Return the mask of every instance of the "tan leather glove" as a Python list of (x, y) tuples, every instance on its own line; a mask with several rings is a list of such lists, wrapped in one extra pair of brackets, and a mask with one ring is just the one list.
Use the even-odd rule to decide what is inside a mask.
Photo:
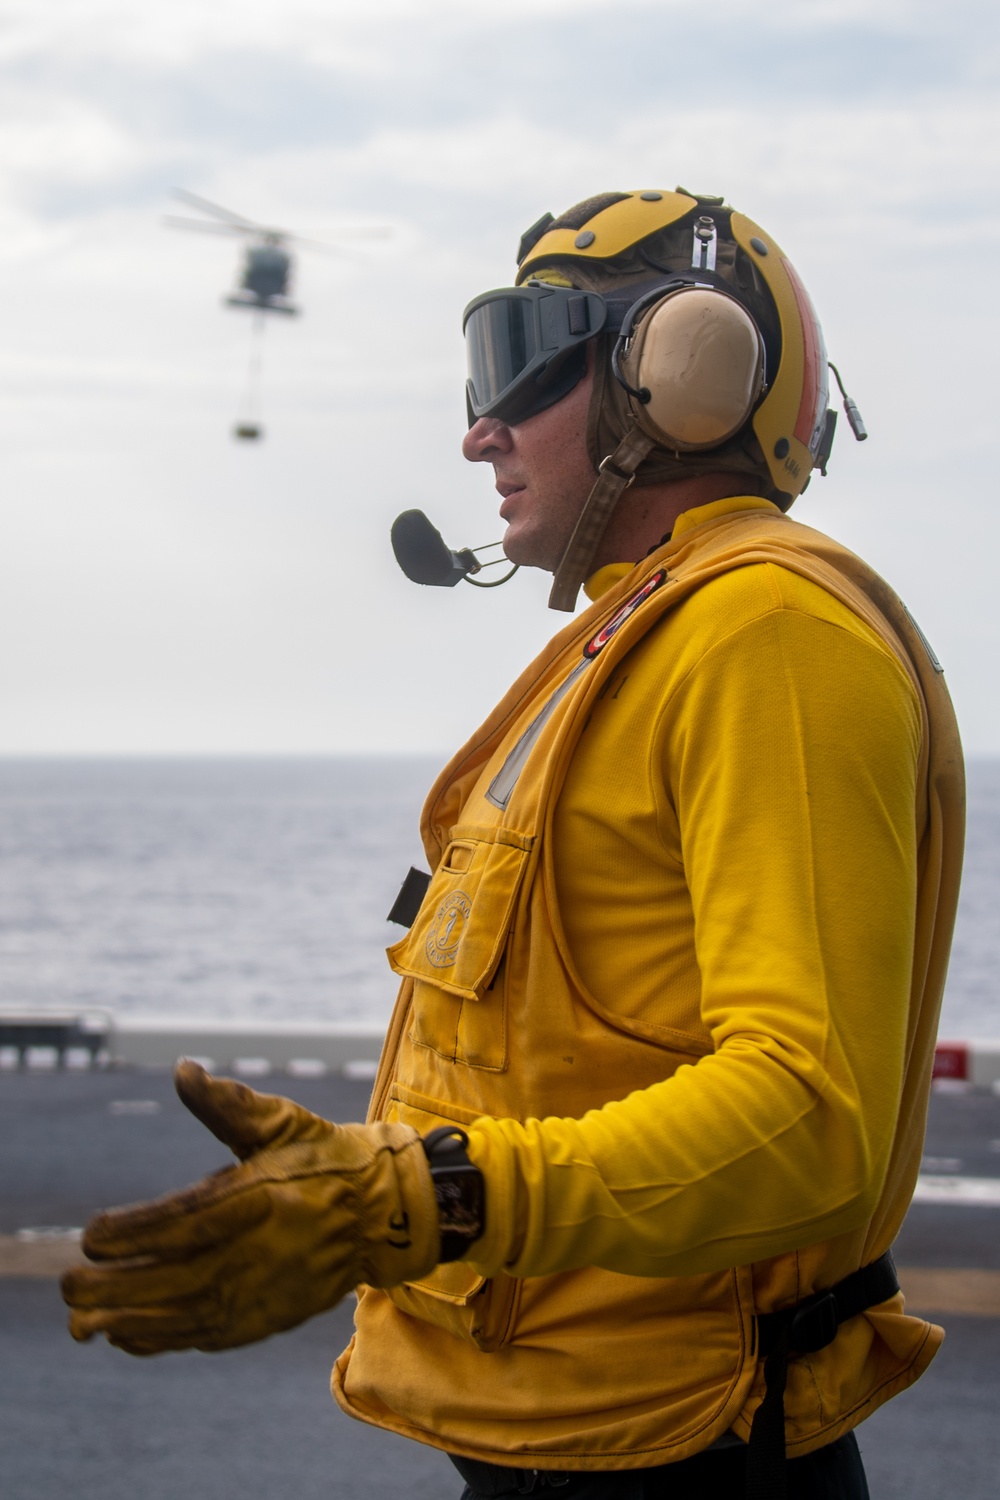
[(86, 1227), (81, 1248), (94, 1265), (73, 1267), (62, 1279), (62, 1295), (71, 1308), (70, 1333), (81, 1342), (103, 1332), (110, 1343), (138, 1356), (185, 1348), (215, 1350), (247, 1344), (293, 1326), (334, 1305), (361, 1281), (382, 1288), (425, 1275), (439, 1260), (438, 1208), (428, 1164), (418, 1132), (402, 1124), (336, 1125), (285, 1099), (258, 1093), (235, 1081), (214, 1079), (192, 1061), (182, 1061), (175, 1070), (175, 1085), (183, 1104), (241, 1160), (183, 1191), (149, 1202), (99, 1213)]

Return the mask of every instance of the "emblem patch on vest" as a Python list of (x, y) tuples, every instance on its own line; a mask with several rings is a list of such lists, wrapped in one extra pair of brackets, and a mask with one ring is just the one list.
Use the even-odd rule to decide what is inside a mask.
[(661, 586), (668, 580), (668, 572), (664, 569), (659, 569), (633, 597), (626, 602), (605, 626), (584, 647), (584, 657), (591, 660), (598, 655), (603, 648), (639, 607)]
[(465, 926), (471, 911), (471, 900), (463, 891), (457, 891), (450, 894), (442, 903), (435, 914), (426, 940), (425, 951), (428, 959), (435, 967), (444, 968), (454, 966)]

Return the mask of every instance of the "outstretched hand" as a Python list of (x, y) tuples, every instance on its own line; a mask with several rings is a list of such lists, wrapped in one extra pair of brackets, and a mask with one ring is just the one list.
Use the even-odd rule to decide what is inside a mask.
[(239, 1082), (213, 1078), (192, 1061), (182, 1061), (175, 1070), (175, 1085), (182, 1102), (240, 1160), (189, 1188), (152, 1201), (99, 1213), (87, 1225), (81, 1246), (91, 1265), (74, 1266), (62, 1279), (62, 1294), (70, 1309), (71, 1336), (82, 1342), (102, 1332), (110, 1343), (138, 1356), (185, 1348), (216, 1350), (246, 1344), (296, 1325), (335, 1304), (360, 1282), (386, 1287), (421, 1277), (437, 1263), (440, 1245), (437, 1208), (427, 1160), (416, 1130), (400, 1124), (336, 1125), (281, 1097), (259, 1094)]

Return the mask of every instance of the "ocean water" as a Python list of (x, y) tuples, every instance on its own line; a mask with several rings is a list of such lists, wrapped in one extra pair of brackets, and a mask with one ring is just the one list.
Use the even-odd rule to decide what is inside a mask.
[(0, 1007), (107, 1009), (119, 1014), (270, 1020), (388, 1020), (397, 985), (383, 952), (403, 931), (386, 923), (386, 915), (410, 864), (425, 864), (417, 829), (423, 796), (440, 766), (426, 759), (372, 758), (228, 758), (0, 760)]
[[(402, 933), (385, 918), (408, 866), (424, 863), (417, 828), (422, 797), (439, 767), (432, 759), (407, 757), (262, 759), (0, 759), (0, 1006), (48, 1010), (91, 1009), (156, 1016), (385, 1023), (396, 989), (383, 949)], [(941, 1033), (958, 1040), (1000, 1036), (1000, 760), (980, 761), (969, 766), (969, 838), (962, 897)]]

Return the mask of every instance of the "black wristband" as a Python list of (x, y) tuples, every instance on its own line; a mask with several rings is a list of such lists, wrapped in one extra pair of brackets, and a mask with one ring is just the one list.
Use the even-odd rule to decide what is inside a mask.
[(485, 1189), (482, 1174), (467, 1155), (468, 1135), (457, 1126), (442, 1126), (432, 1131), (421, 1141), (428, 1160), (437, 1203), (441, 1238), (440, 1264), (461, 1259), (471, 1246), (482, 1234), (485, 1227)]

